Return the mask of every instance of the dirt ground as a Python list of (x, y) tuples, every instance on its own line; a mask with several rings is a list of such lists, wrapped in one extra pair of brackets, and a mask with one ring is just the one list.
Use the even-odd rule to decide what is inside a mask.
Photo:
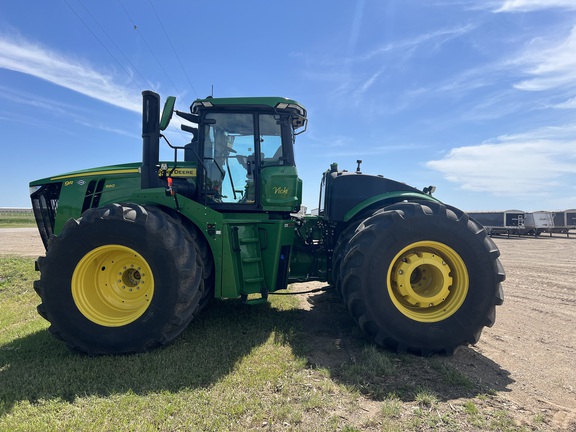
[(5, 255), (16, 255), (30, 257), (36, 257), (42, 255), (45, 253), (43, 245), (37, 228), (0, 228), (0, 256)]
[[(460, 351), (455, 354), (454, 359), (463, 371), (486, 381), (496, 389), (502, 389), (499, 395), (513, 403), (512, 409), (524, 410), (533, 415), (545, 410), (553, 414), (553, 425), (562, 430), (576, 430), (576, 235), (550, 237), (546, 234), (538, 238), (493, 238), (501, 252), (501, 260), (506, 271), (504, 286), (505, 302), (497, 310), (497, 318), (495, 326), (485, 330), (479, 343), (472, 350)], [(475, 352), (495, 363), (474, 363)], [(501, 382), (504, 378), (508, 384), (503, 388)], [(500, 371), (494, 370), (494, 364), (499, 366)]]
[[(501, 260), (508, 276), (504, 283), (505, 303), (497, 309), (497, 318), (495, 326), (485, 330), (479, 343), (474, 347), (458, 350), (449, 360), (450, 364), (481, 385), (496, 390), (498, 403), (518, 420), (531, 419), (540, 414), (551, 419), (549, 425), (554, 430), (576, 431), (576, 233), (569, 238), (559, 235), (550, 237), (546, 234), (538, 238), (494, 237), (495, 241), (501, 251)], [(35, 228), (8, 229), (0, 229), (0, 255), (14, 254), (34, 257), (45, 253), (40, 238)], [(316, 310), (313, 326), (326, 327), (317, 333), (327, 340), (340, 337), (337, 328), (325, 324), (331, 319), (321, 319), (322, 311), (330, 315), (331, 301), (317, 294), (302, 296), (302, 306)], [(298, 291), (323, 286), (317, 283), (298, 284)], [(319, 342), (318, 351), (323, 348)]]

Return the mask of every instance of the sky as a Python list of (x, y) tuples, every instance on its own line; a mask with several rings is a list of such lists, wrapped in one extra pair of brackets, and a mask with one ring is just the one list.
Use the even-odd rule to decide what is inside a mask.
[[(563, 210), (576, 208), (576, 0), (294, 0), (289, 3), (259, 0), (228, 1), (140, 0), (92, 1), (86, 0), (0, 1), (0, 159), (4, 176), (0, 186), (0, 207), (29, 207), (28, 182), (84, 168), (141, 161), (141, 91), (151, 89), (163, 97), (177, 96), (176, 108), (185, 111), (197, 97), (282, 96), (297, 100), (308, 109), (309, 129), (296, 138), (296, 163), (304, 184), (303, 203), (308, 209), (317, 208), (321, 175), (335, 161), (340, 169), (355, 170), (359, 158), (364, 173), (379, 174), (420, 188), (435, 184), (437, 199), (467, 211), (500, 210)], [(176, 144), (186, 143), (189, 137), (171, 126), (167, 136)], [(170, 160), (172, 154), (163, 149), (161, 154)]]

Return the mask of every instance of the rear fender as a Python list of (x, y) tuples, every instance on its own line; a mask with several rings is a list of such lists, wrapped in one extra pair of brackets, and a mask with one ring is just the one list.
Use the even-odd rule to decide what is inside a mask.
[(344, 215), (343, 222), (348, 222), (354, 219), (359, 214), (363, 213), (369, 208), (379, 209), (398, 202), (407, 201), (412, 201), (416, 200), (421, 201), (431, 201), (440, 203), (440, 201), (430, 195), (422, 193), (408, 192), (402, 191), (404, 192), (389, 192), (376, 195), (365, 200), (355, 206)]

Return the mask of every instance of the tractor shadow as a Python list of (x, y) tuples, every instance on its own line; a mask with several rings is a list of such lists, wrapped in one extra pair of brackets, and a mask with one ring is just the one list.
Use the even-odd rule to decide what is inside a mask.
[(54, 399), (72, 402), (79, 397), (94, 395), (104, 397), (121, 393), (147, 394), (154, 392), (177, 392), (184, 389), (205, 388), (217, 382), (231, 372), (239, 360), (247, 356), (254, 348), (262, 345), (268, 340), (274, 327), (274, 312), (268, 303), (253, 307), (244, 306), (238, 301), (216, 302), (196, 318), (184, 332), (171, 344), (148, 353), (128, 355), (91, 357), (71, 352), (46, 330), (41, 330), (0, 347), (0, 415), (7, 413), (18, 401), (28, 401), (32, 404)]
[(296, 321), (300, 323), (300, 331), (290, 342), (297, 354), (307, 357), (310, 367), (327, 368), (333, 379), (358, 391), (373, 400), (382, 400), (392, 395), (406, 402), (414, 401), (417, 394), (422, 391), (434, 393), (440, 402), (498, 392), (510, 392), (509, 385), (515, 382), (510, 373), (499, 365), (473, 348), (465, 346), (458, 348), (452, 356), (435, 355), (427, 358), (405, 353), (395, 353), (375, 345), (367, 339), (350, 316), (346, 308), (334, 292), (329, 290), (319, 294), (301, 295), (302, 309), (294, 312), (299, 315)]
[(420, 390), (433, 391), (440, 401), (472, 396), (492, 391), (507, 391), (508, 385), (514, 382), (509, 373), (490, 360), (470, 348), (462, 347), (451, 357), (422, 358), (408, 354), (396, 354), (374, 346), (366, 340), (344, 307), (331, 291), (318, 294), (298, 294), (301, 308), (280, 310), (269, 304), (246, 306), (237, 301), (219, 301), (210, 306), (170, 346), (148, 353), (123, 356), (90, 357), (71, 353), (44, 329), (0, 347), (0, 415), (10, 412), (13, 406), (23, 400), (33, 404), (52, 399), (74, 402), (78, 397), (93, 395), (102, 397), (128, 392), (137, 394), (207, 388), (230, 374), (254, 349), (267, 343), (272, 336), (275, 344), (288, 345), (296, 356), (305, 359), (308, 369), (327, 371), (331, 379), (361, 393), (372, 400), (382, 400), (391, 394), (405, 401), (413, 401)]

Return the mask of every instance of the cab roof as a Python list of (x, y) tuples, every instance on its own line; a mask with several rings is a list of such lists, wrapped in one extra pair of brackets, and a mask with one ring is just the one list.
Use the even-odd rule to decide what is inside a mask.
[(196, 99), (192, 104), (190, 108), (191, 113), (197, 114), (201, 111), (218, 110), (252, 109), (273, 110), (277, 112), (282, 112), (290, 114), (293, 119), (293, 127), (296, 129), (307, 125), (307, 112), (305, 108), (295, 100), (282, 97), (272, 96), (267, 97), (242, 97), (220, 98), (209, 97), (202, 99)]
[(292, 99), (282, 97), (270, 96), (265, 97), (239, 97), (219, 98), (209, 97), (196, 99), (191, 106), (191, 112), (194, 113), (201, 109), (220, 108), (228, 107), (233, 108), (249, 107), (254, 108), (260, 107), (265, 108), (269, 108), (283, 110), (289, 109), (296, 110), (301, 117), (306, 117), (306, 110), (303, 105)]

